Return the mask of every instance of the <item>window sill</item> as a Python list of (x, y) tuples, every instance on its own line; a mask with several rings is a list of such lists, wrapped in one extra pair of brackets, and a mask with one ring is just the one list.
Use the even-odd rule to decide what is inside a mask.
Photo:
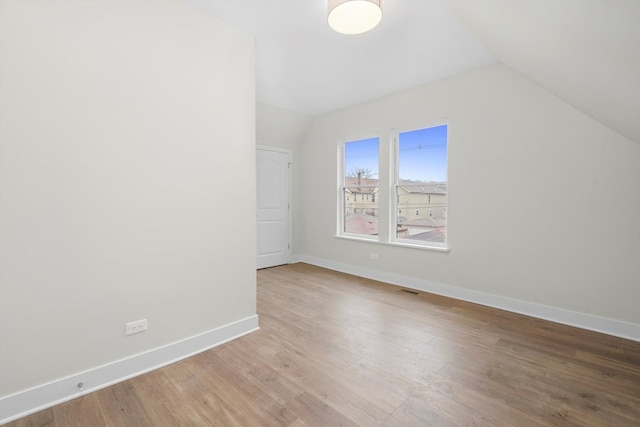
[(351, 235), (342, 235), (338, 234), (334, 237), (341, 239), (371, 243), (392, 246), (423, 250), (427, 250), (431, 251), (449, 253), (451, 248), (444, 246), (434, 246), (426, 244), (414, 244), (405, 242), (397, 241), (385, 242), (372, 238), (368, 238), (359, 236)]
[(449, 253), (451, 249), (446, 246), (437, 246), (426, 244), (416, 244), (405, 242), (395, 241), (390, 242), (385, 243), (392, 246), (406, 247), (417, 249), (435, 251), (440, 252)]

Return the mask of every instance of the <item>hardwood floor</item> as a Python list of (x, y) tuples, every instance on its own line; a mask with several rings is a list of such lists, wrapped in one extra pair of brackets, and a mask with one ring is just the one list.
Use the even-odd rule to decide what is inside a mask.
[(296, 264), (258, 271), (258, 310), (262, 330), (188, 359), (8, 424), (12, 426), (353, 426), (640, 426), (640, 343), (591, 332), (425, 293), (414, 294), (389, 285), (304, 264)]

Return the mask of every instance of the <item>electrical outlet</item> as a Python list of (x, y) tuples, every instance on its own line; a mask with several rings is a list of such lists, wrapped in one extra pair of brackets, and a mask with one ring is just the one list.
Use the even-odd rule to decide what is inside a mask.
[(147, 319), (144, 319), (132, 322), (126, 324), (126, 335), (130, 335), (142, 332), (147, 330), (148, 328), (147, 323)]
[(371, 253), (370, 256), (371, 259), (376, 260), (379, 258), (377, 253)]

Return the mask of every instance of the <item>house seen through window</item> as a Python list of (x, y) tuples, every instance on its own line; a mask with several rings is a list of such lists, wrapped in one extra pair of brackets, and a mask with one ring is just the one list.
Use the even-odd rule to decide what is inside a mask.
[(342, 206), (343, 211), (342, 224), (342, 234), (354, 235), (377, 239), (379, 223), (378, 222), (379, 208), (376, 195), (378, 193), (379, 137), (365, 139), (344, 143), (343, 161)]
[[(437, 126), (397, 133), (395, 148), (397, 161), (395, 177), (396, 207), (392, 212), (397, 212), (395, 219), (396, 228), (395, 233), (395, 240), (400, 242), (424, 244), (444, 247), (446, 243), (447, 205), (447, 125)], [(409, 217), (401, 216), (403, 212), (415, 211), (415, 216)]]
[[(378, 240), (380, 235), (384, 236), (387, 243), (418, 245), (427, 247), (446, 248), (447, 238), (447, 167), (448, 125), (441, 125), (398, 132), (390, 143), (395, 156), (382, 157), (391, 163), (387, 169), (391, 172), (388, 176), (379, 176), (380, 142), (378, 137), (345, 142), (342, 146), (342, 169), (340, 189), (340, 235)], [(379, 224), (379, 210), (389, 213), (390, 221)], [(386, 195), (381, 201), (379, 188), (391, 189), (382, 193)]]

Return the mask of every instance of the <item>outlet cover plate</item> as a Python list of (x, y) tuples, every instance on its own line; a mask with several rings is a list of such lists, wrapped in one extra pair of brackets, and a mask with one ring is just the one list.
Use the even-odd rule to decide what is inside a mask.
[(127, 323), (126, 326), (126, 335), (130, 335), (142, 332), (147, 330), (148, 326), (147, 323), (147, 319), (143, 319), (136, 321)]

